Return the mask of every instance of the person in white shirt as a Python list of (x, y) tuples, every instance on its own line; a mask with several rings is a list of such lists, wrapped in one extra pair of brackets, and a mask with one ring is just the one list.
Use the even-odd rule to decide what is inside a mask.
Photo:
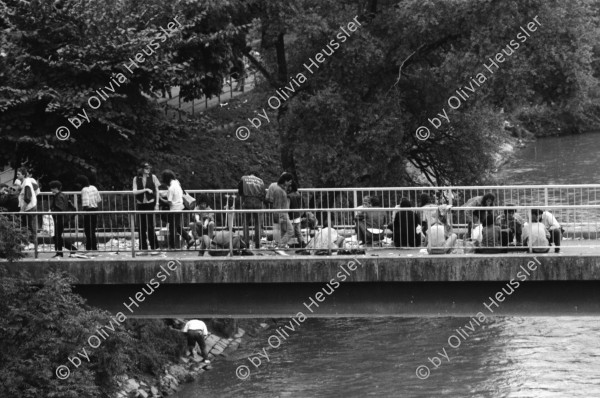
[(175, 237), (177, 233), (183, 238), (189, 247), (193, 244), (193, 241), (189, 234), (183, 229), (183, 213), (178, 212), (185, 209), (183, 202), (183, 191), (179, 182), (176, 178), (175, 173), (171, 170), (167, 169), (162, 172), (161, 177), (163, 183), (169, 187), (165, 198), (160, 198), (161, 201), (168, 204), (170, 209), (168, 216), (169, 231), (168, 242), (169, 249), (175, 248)]
[[(543, 223), (539, 222), (532, 222), (530, 227), (527, 221), (523, 226), (522, 236), (523, 238), (523, 245), (528, 246), (530, 237), (533, 249), (531, 250), (535, 253), (547, 253), (549, 250), (549, 243), (548, 239), (550, 235)], [(534, 216), (532, 220), (537, 220)], [(531, 228), (531, 234), (529, 233)]]
[(541, 222), (549, 232), (549, 244), (554, 243), (555, 247), (555, 253), (560, 253), (560, 245), (562, 238), (561, 226), (554, 216), (549, 211), (545, 211), (540, 209), (532, 209), (532, 220)]
[[(20, 211), (24, 213), (31, 212), (35, 212), (37, 209), (37, 196), (40, 192), (39, 187), (35, 179), (32, 178), (29, 171), (26, 167), (22, 167), (17, 170), (17, 181), (20, 187), (18, 201)], [(21, 219), (23, 224), (25, 224), (32, 234), (33, 237), (37, 231), (37, 216), (27, 215), (23, 215)]]
[(196, 319), (192, 319), (186, 323), (182, 331), (187, 334), (187, 339), (188, 347), (190, 354), (189, 355), (193, 356), (196, 343), (200, 346), (201, 353), (205, 363), (210, 363), (206, 349), (205, 337), (209, 334), (205, 323), (202, 321)]
[(450, 210), (453, 206), (444, 205), (440, 205), (437, 210), (434, 217), (431, 222), (432, 222), (427, 231), (427, 252), (430, 254), (448, 254), (452, 252), (457, 240), (457, 235), (452, 231), (452, 227), (449, 221)]
[(84, 211), (91, 213), (83, 215), (84, 231), (86, 238), (86, 250), (98, 250), (96, 231), (97, 225), (97, 214), (93, 214), (98, 210), (98, 206), (101, 202), (100, 194), (95, 186), (91, 185), (87, 177), (83, 175), (78, 175), (75, 179), (75, 183), (82, 188), (81, 193), (82, 207)]

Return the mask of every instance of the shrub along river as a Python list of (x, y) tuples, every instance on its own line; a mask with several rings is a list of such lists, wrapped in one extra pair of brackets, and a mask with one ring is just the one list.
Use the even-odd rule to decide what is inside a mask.
[[(211, 371), (203, 374), (196, 382), (184, 386), (176, 398), (206, 397), (361, 397), (366, 396), (389, 397), (581, 397), (600, 396), (600, 317), (489, 317), (478, 326), (469, 318), (423, 317), (419, 318), (333, 319), (308, 319), (294, 329), (278, 348), (269, 347), (268, 337), (276, 333), (275, 329), (266, 330), (257, 337), (244, 336), (244, 343), (233, 357), (218, 360)], [(517, 152), (516, 157), (499, 174), (505, 184), (588, 184), (597, 182), (596, 172), (600, 159), (600, 133), (577, 136), (544, 138)], [(236, 376), (236, 369), (242, 365), (248, 366), (249, 378), (242, 380)], [(248, 356), (257, 357), (262, 361), (257, 367), (248, 360)], [(281, 327), (290, 320), (283, 319)]]

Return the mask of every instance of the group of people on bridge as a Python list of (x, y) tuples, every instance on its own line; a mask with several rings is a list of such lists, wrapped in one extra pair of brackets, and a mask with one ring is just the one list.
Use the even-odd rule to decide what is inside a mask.
[[(272, 230), (273, 248), (279, 251), (287, 250), (295, 238), (296, 247), (308, 253), (325, 250), (382, 246), (404, 248), (426, 248), (429, 254), (445, 254), (453, 252), (457, 247), (458, 238), (452, 218), (454, 212), (467, 228), (462, 240), (464, 246), (480, 253), (498, 253), (528, 247), (530, 239), (535, 252), (548, 252), (552, 243), (558, 253), (562, 236), (562, 226), (550, 212), (533, 209), (531, 226), (527, 225), (523, 217), (514, 209), (499, 211), (485, 208), (495, 206), (495, 196), (490, 193), (470, 199), (464, 206), (482, 208), (478, 210), (465, 211), (440, 202), (434, 204), (430, 195), (422, 193), (418, 211), (408, 198), (402, 198), (391, 213), (382, 207), (381, 198), (375, 195), (362, 197), (362, 205), (354, 209), (352, 231), (339, 231), (330, 225), (324, 211), (317, 217), (313, 212), (302, 210), (306, 207), (293, 175), (285, 172), (274, 182), (267, 187), (254, 171), (241, 177), (238, 187), (241, 209), (256, 210), (272, 209)], [(232, 249), (241, 254), (252, 254), (252, 249), (261, 249), (265, 216), (265, 212), (243, 213), (243, 231), (233, 231), (234, 212), (221, 214), (222, 225), (218, 225), (207, 195), (201, 194), (194, 198), (183, 189), (175, 173), (169, 169), (163, 170), (159, 178), (153, 173), (151, 163), (143, 162), (132, 182), (132, 192), (137, 210), (136, 223), (140, 251), (161, 251), (155, 220), (157, 214), (168, 226), (166, 249), (199, 248), (199, 255), (225, 253)], [(36, 211), (39, 185), (26, 168), (19, 168), (14, 188), (4, 184), (0, 186), (0, 207), (7, 211), (21, 213), (21, 221), (34, 235), (37, 228), (37, 218), (29, 213)], [(102, 200), (97, 188), (90, 183), (87, 177), (80, 175), (75, 180), (81, 191), (81, 204), (86, 251), (98, 250), (96, 231), (98, 218), (97, 213)], [(49, 185), (52, 195), (50, 203), (54, 228), (55, 258), (63, 257), (63, 247), (73, 254), (77, 249), (70, 243), (66, 243), (62, 236), (70, 217), (60, 212), (74, 212), (77, 208), (62, 191), (61, 181), (51, 181)], [(222, 210), (234, 210), (236, 205), (235, 197), (229, 197)], [(306, 238), (303, 233), (303, 228), (309, 228)], [(313, 228), (314, 237), (307, 241)], [(193, 214), (182, 212), (195, 209)], [(509, 203), (506, 207), (516, 206)]]

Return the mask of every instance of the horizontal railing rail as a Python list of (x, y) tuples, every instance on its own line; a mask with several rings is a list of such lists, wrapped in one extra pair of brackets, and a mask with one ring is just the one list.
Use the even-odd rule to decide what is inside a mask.
[[(600, 235), (600, 204), (541, 205), (514, 205), (450, 207), (446, 215), (438, 217), (438, 207), (340, 207), (334, 208), (308, 207), (297, 209), (228, 209), (156, 211), (124, 210), (111, 210), (54, 212), (44, 211), (14, 213), (0, 213), (24, 229), (28, 229), (33, 242), (28, 247), (34, 254), (60, 252), (59, 248), (52, 245), (60, 234), (70, 250), (131, 252), (132, 256), (157, 250), (185, 250), (189, 249), (210, 250), (211, 239), (215, 242), (222, 231), (220, 249), (230, 253), (243, 247), (234, 245), (234, 239), (258, 242), (259, 246), (272, 247), (271, 241), (277, 242), (288, 225), (286, 214), (290, 214), (294, 235), (290, 241), (298, 243), (300, 249), (308, 243), (310, 253), (324, 250), (328, 254), (343, 250), (374, 249), (419, 249), (432, 253), (461, 252), (489, 253), (519, 251), (533, 252), (553, 249), (560, 250), (563, 240), (567, 248), (598, 248)], [(539, 216), (544, 223), (531, 222)], [(257, 228), (256, 219), (262, 227)], [(253, 225), (245, 227), (246, 222)]]

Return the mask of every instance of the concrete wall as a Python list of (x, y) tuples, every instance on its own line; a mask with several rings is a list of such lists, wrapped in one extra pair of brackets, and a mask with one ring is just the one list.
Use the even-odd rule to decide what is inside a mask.
[[(531, 255), (490, 256), (478, 255), (460, 255), (409, 257), (384, 257), (358, 256), (355, 271), (349, 263), (355, 259), (349, 256), (317, 256), (295, 257), (289, 259), (257, 257), (183, 259), (178, 263), (172, 263), (173, 272), (168, 267), (169, 259), (144, 258), (106, 261), (84, 260), (63, 260), (59, 262), (22, 261), (7, 265), (9, 272), (13, 274), (25, 269), (36, 279), (41, 279), (48, 270), (64, 271), (76, 278), (76, 284), (147, 284), (153, 278), (163, 284), (244, 283), (307, 283), (328, 282), (341, 272), (347, 275), (347, 281), (356, 282), (426, 282), (471, 281), (508, 281), (512, 278), (517, 279), (518, 272), (528, 272), (527, 281), (587, 281), (600, 280), (600, 256), (570, 256), (549, 254), (537, 256), (538, 264)], [(158, 272), (162, 272), (166, 280), (160, 281)], [(534, 271), (527, 269), (529, 263)]]

